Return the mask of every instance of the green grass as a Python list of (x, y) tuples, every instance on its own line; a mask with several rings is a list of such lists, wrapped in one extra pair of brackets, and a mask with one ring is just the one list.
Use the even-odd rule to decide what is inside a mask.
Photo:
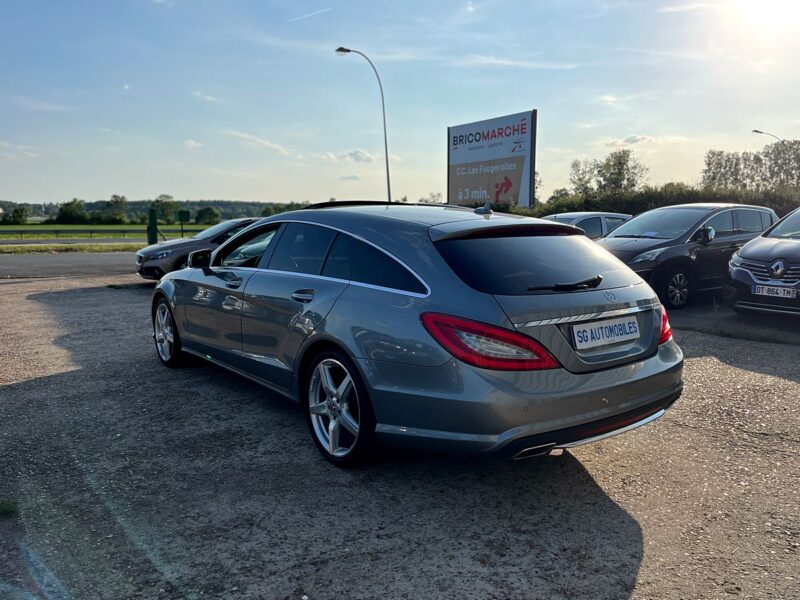
[[(139, 231), (145, 232), (146, 228), (145, 224), (104, 225), (95, 225), (91, 224), (83, 225), (36, 224), (27, 224), (25, 225), (0, 225), (0, 232), (7, 229), (14, 230), (23, 230), (33, 232), (45, 232), (50, 230), (89, 229), (100, 231), (108, 229)], [(207, 228), (209, 225), (201, 225), (191, 224), (189, 225), (184, 225), (184, 231), (200, 231)], [(159, 228), (180, 228), (180, 224), (168, 225), (160, 224)]]
[(16, 501), (11, 499), (5, 498), (0, 498), (0, 518), (10, 518), (15, 516), (18, 512), (18, 505)]
[[(112, 225), (70, 225), (44, 224), (28, 224), (26, 225), (0, 225), (0, 240), (27, 239), (91, 239), (95, 237), (125, 237), (129, 235), (142, 239), (146, 239), (146, 225), (140, 224)], [(192, 224), (183, 226), (185, 235), (190, 235), (205, 229), (209, 226)], [(180, 237), (180, 231), (163, 234), (168, 239), (174, 239)], [(160, 229), (179, 229), (180, 225), (160, 225)], [(25, 232), (22, 238), (17, 234), (6, 233), (12, 230)], [(71, 230), (91, 230), (93, 233), (72, 233)], [(105, 233), (108, 231), (123, 231), (123, 233)], [(58, 238), (51, 232), (59, 230)], [(164, 240), (160, 235), (158, 240)]]
[(115, 252), (134, 252), (142, 248), (142, 243), (104, 243), (94, 244), (90, 243), (66, 244), (56, 244), (38, 244), (0, 245), (0, 255), (5, 254), (26, 254), (49, 253), (86, 253)]

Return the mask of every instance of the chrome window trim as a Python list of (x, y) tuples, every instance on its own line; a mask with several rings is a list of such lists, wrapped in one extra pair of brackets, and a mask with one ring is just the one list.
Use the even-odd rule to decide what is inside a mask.
[(651, 302), (653, 303), (643, 304), (626, 308), (610, 310), (606, 311), (546, 319), (539, 320), (521, 323), (514, 323), (515, 327), (521, 328), (577, 322), (619, 316), (641, 312), (654, 309), (661, 308), (660, 302)]
[(424, 294), (369, 284), (361, 282), (341, 279), (327, 276), (297, 272), (272, 269), (253, 269), (259, 272), (266, 273), (271, 273), (316, 279), (321, 280), (347, 284), (360, 287), (393, 293), (418, 298), (428, 298), (431, 292)]
[[(704, 227), (709, 220), (727, 211), (731, 212), (734, 223), (734, 227), (736, 227), (736, 222), (734, 210), (746, 210), (755, 211), (761, 213), (766, 213), (772, 221), (772, 217), (769, 211), (753, 207), (731, 207), (707, 217), (699, 226), (698, 225), (686, 239), (683, 243), (689, 243), (697, 232)], [(755, 233), (751, 232), (737, 233), (737, 229), (734, 229), (734, 233), (730, 236), (725, 237), (733, 237), (737, 235), (743, 235), (747, 233)], [(772, 223), (773, 224), (760, 232), (763, 234), (777, 223)]]
[[(375, 248), (391, 258), (408, 271), (423, 285), (426, 290), (425, 294), (392, 288), (384, 287), (352, 280), (346, 281), (350, 284), (377, 290), (393, 292), (414, 297), (423, 298), (430, 296), (431, 292), (431, 288), (423, 278), (413, 269), (404, 262), (383, 248), (372, 242), (358, 235), (340, 228), (326, 224), (311, 221), (296, 219), (281, 220), (271, 221), (270, 225), (274, 224), (295, 223), (322, 227), (330, 229), (367, 244)], [(258, 269), (260, 270), (299, 275), (309, 277), (316, 277), (336, 281), (344, 281), (344, 280), (318, 275), (268, 269)]]

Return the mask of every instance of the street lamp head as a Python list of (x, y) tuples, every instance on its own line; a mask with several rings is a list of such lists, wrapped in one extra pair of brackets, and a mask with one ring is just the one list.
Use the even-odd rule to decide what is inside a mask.
[(344, 55), (350, 53), (351, 51), (350, 49), (343, 47), (339, 47), (334, 51), (339, 55)]
[(764, 132), (760, 130), (756, 129), (753, 129), (752, 132), (758, 134), (764, 134)]

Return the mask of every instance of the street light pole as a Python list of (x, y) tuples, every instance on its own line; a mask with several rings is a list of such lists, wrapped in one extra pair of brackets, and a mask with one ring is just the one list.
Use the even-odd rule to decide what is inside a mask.
[(752, 133), (760, 134), (770, 136), (781, 142), (785, 141), (785, 140), (771, 133), (756, 129), (752, 130)]
[(363, 57), (368, 62), (376, 76), (379, 86), (381, 99), (383, 122), (384, 143), (385, 151), (385, 162), (387, 185), (388, 202), (392, 202), (389, 161), (388, 144), (386, 117), (384, 94), (382, 83), (377, 70), (375, 66), (366, 54), (357, 50), (340, 47), (336, 49), (336, 53), (340, 55), (355, 53)]

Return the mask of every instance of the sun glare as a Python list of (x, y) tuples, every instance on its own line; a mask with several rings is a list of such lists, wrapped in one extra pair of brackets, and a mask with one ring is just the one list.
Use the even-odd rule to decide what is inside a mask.
[(750, 27), (776, 31), (796, 27), (800, 21), (800, 0), (730, 0), (734, 10), (743, 21)]

